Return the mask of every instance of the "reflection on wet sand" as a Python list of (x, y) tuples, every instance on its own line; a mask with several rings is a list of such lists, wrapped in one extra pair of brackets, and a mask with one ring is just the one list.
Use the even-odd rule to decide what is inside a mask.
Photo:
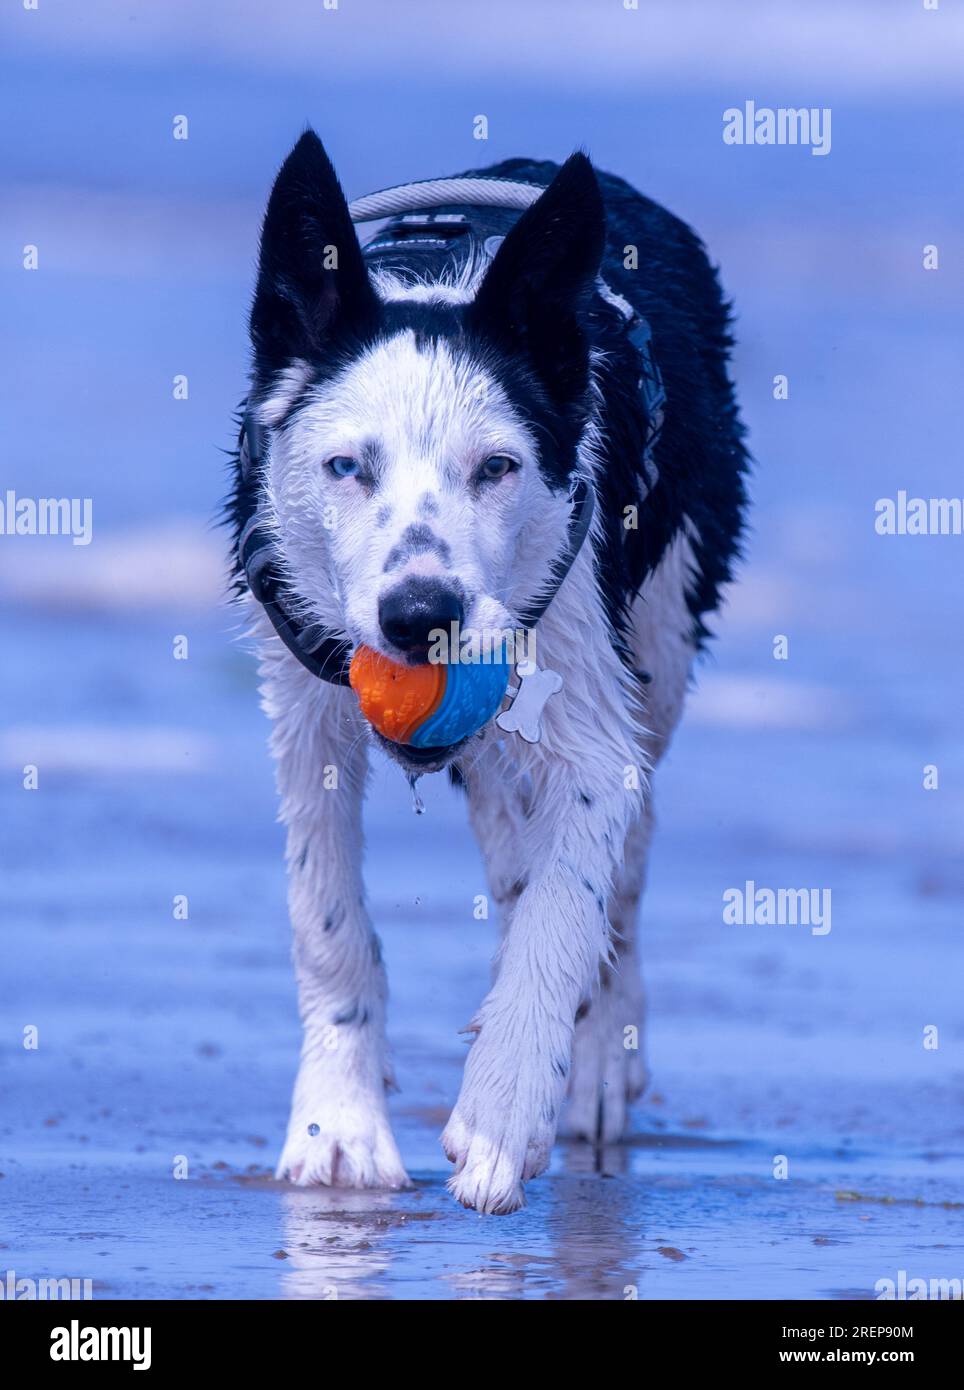
[(491, 1237), (491, 1249), (477, 1264), (448, 1273), (446, 1279), (459, 1299), (623, 1299), (627, 1285), (636, 1285), (639, 1272), (638, 1253), (645, 1223), (645, 1200), (629, 1184), (604, 1181), (626, 1173), (630, 1154), (621, 1144), (601, 1148), (573, 1143), (560, 1146), (562, 1172), (567, 1176), (529, 1188), (530, 1207), (514, 1218), (487, 1218), (486, 1229)]
[(392, 1257), (384, 1242), (393, 1227), (406, 1224), (408, 1216), (396, 1210), (397, 1193), (317, 1188), (305, 1190), (289, 1189), (283, 1195), (281, 1221), (286, 1262), (280, 1290), (284, 1298), (332, 1301), (343, 1299), (370, 1299), (373, 1295), (372, 1283), (388, 1271)]
[(629, 1173), (630, 1153), (625, 1144), (597, 1145), (569, 1143), (562, 1150), (563, 1172), (584, 1180), (552, 1185), (552, 1199), (548, 1216), (548, 1233), (555, 1250), (554, 1287), (545, 1292), (552, 1299), (615, 1300), (625, 1299), (627, 1286), (637, 1287), (642, 1275), (640, 1253), (645, 1244), (649, 1213), (644, 1186), (617, 1180)]

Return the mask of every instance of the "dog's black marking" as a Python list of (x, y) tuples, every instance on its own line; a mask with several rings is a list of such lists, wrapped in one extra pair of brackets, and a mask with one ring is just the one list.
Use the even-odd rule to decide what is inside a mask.
[(359, 453), (363, 471), (376, 480), (384, 467), (384, 453), (382, 444), (377, 440), (370, 440), (361, 445)]
[[(326, 379), (374, 343), (409, 328), (423, 345), (444, 337), (494, 375), (539, 440), (541, 473), (552, 488), (567, 487), (589, 412), (590, 353), (599, 352), (594, 369), (600, 392), (604, 465), (597, 480), (602, 537), (596, 542), (595, 567), (615, 643), (623, 656), (628, 607), (674, 537), (687, 530), (696, 562), (686, 596), (697, 644), (708, 635), (704, 617), (716, 608), (740, 546), (748, 456), (727, 364), (732, 343), (730, 311), (700, 239), (683, 222), (615, 176), (593, 170), (585, 155), (574, 155), (564, 166), (515, 158), (470, 174), (551, 185), (550, 192), (523, 213), (486, 209), (484, 223), (472, 206), (446, 208), (488, 233), (493, 226), (504, 239), (472, 305), (378, 301), (336, 175), (317, 137), (310, 130), (299, 140), (277, 178), (265, 217), (251, 327), (254, 354), (251, 400), (265, 398), (277, 373), (298, 356), (311, 364), (312, 376), (288, 410), (293, 416), (313, 382)], [(667, 397), (662, 431), (654, 453), (659, 478), (650, 491), (642, 465), (650, 423), (638, 385), (641, 364), (619, 310), (595, 293), (596, 272), (648, 322)], [(428, 252), (399, 238), (379, 260), (404, 274), (424, 276), (427, 265), (454, 267), (474, 238), (460, 235)], [(257, 504), (257, 479), (243, 478), (236, 453), (235, 485), (225, 511), (237, 538)], [(338, 270), (326, 268), (326, 247), (338, 249)], [(638, 270), (625, 267), (626, 247), (636, 247)]]
[(424, 523), (410, 524), (403, 532), (397, 545), (393, 546), (386, 559), (382, 572), (389, 573), (405, 565), (411, 558), (424, 553), (434, 553), (446, 569), (451, 564), (451, 549), (447, 542), (440, 538)]

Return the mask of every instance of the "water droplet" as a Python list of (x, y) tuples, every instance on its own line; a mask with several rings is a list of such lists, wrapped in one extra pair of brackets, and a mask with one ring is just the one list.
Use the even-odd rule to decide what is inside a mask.
[(313, 1123), (308, 1125), (308, 1134), (312, 1137), (317, 1136), (320, 1132), (320, 1125)]
[(416, 815), (421, 815), (425, 813), (425, 806), (417, 790), (417, 784), (421, 774), (409, 773), (408, 778), (409, 784), (412, 792), (413, 804), (413, 810)]

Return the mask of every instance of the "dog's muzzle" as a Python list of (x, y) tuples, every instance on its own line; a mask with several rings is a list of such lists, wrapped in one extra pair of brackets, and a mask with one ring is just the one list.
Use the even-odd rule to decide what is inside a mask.
[(387, 754), (407, 772), (418, 774), (432, 773), (443, 770), (464, 747), (469, 739), (461, 739), (457, 743), (441, 747), (418, 748), (410, 745), (404, 745), (387, 738), (372, 726), (370, 726), (377, 741)]

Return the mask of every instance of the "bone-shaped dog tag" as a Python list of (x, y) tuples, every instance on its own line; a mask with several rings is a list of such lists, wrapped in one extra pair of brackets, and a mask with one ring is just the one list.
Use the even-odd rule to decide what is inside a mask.
[(524, 741), (537, 744), (541, 738), (541, 719), (543, 710), (548, 699), (562, 688), (563, 680), (559, 674), (551, 670), (542, 670), (532, 661), (523, 661), (515, 668), (520, 683), (515, 691), (510, 687), (512, 702), (509, 709), (499, 714), (496, 719), (497, 726), (506, 732), (517, 732)]

